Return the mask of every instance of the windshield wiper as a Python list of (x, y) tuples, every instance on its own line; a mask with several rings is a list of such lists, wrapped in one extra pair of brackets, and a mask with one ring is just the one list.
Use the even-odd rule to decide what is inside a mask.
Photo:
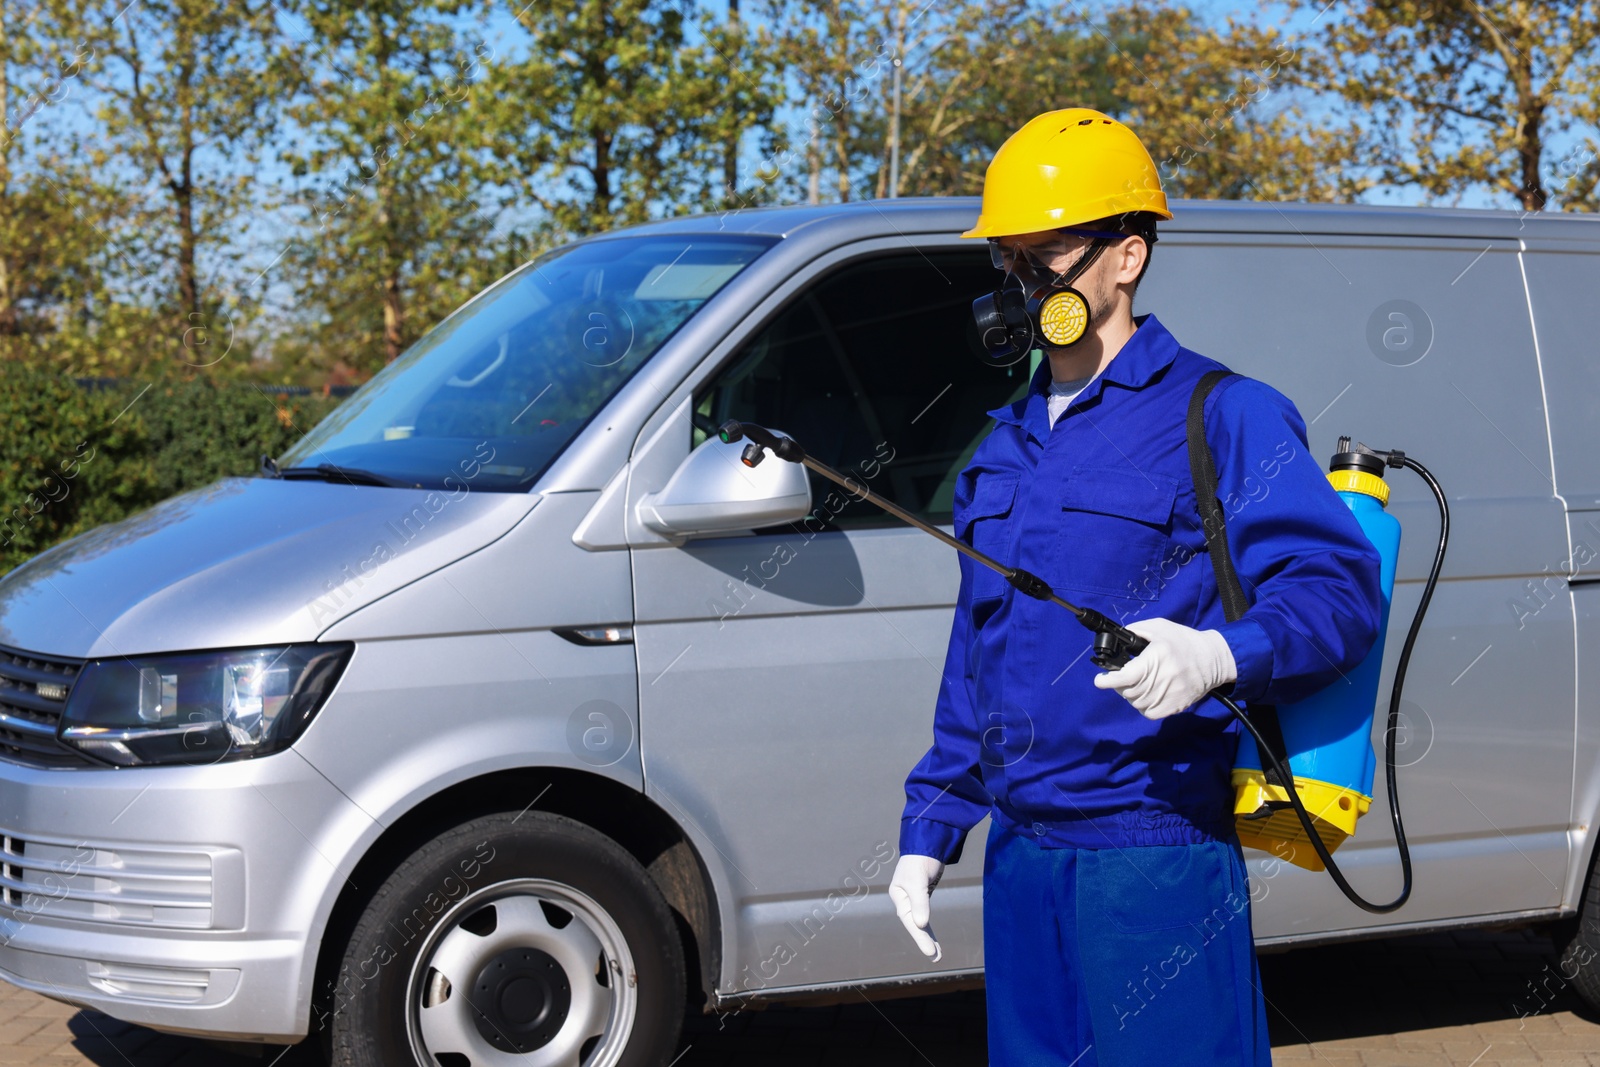
[(341, 482), (352, 484), (399, 488), (421, 488), (419, 483), (406, 482), (384, 475), (361, 469), (325, 463), (312, 466), (297, 466), (278, 469), (274, 466), (278, 478), (293, 479), (321, 480), (334, 483)]

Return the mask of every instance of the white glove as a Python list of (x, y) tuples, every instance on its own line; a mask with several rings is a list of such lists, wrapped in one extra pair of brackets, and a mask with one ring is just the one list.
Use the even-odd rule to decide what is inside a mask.
[(930, 928), (930, 895), (942, 875), (944, 864), (935, 858), (921, 855), (902, 855), (898, 862), (888, 891), (900, 919), (922, 952), (936, 962), (942, 957), (942, 949)]
[(1149, 646), (1121, 668), (1096, 675), (1093, 683), (1099, 688), (1116, 690), (1148, 719), (1159, 719), (1190, 708), (1210, 690), (1237, 680), (1237, 666), (1225, 638), (1216, 630), (1201, 631), (1164, 619), (1157, 618), (1133, 622), (1126, 628), (1149, 641)]

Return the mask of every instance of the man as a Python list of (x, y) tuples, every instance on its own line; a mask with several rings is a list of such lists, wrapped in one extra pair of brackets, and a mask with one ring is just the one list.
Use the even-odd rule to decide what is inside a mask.
[(1119, 670), (1101, 673), (1090, 661), (1091, 635), (1061, 607), (1020, 594), (995, 573), (960, 556), (960, 587), (930, 750), (910, 773), (891, 897), (917, 945), (935, 960), (941, 953), (929, 922), (931, 890), (978, 820), (991, 814), (984, 866), (984, 935), (992, 1065), (1271, 1064), (1265, 1013), (1253, 948), (1246, 869), (1233, 827), (1230, 776), (1240, 727), (1207, 692), (1219, 687), (1243, 702), (1286, 703), (1321, 689), (1361, 662), (1375, 640), (1381, 605), (1377, 554), (1308, 451), (1303, 420), (1288, 399), (1258, 381), (1233, 376), (1214, 388), (1203, 408), (1233, 559), (1251, 607), (1234, 623), (1225, 621), (1188, 466), (1185, 414), (1198, 379), (1221, 364), (1183, 348), (1153, 315), (1132, 316), (1133, 294), (1150, 261), (1156, 221), (1172, 218), (1151, 157), (1130, 129), (1093, 110), (1068, 108), (1036, 117), (1003, 144), (987, 170), (979, 222), (963, 236), (988, 238), (1006, 281), (987, 306), (986, 343), (999, 353), (1020, 321), (1045, 354), (1023, 400), (989, 413), (997, 422), (955, 484), (954, 532), (994, 558), (1038, 574), (1067, 600), (1103, 611), (1149, 641), (1148, 648)]

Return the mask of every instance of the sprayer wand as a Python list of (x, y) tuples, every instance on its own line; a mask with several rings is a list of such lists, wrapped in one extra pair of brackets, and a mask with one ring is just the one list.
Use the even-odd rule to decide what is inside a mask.
[[(1215, 689), (1208, 695), (1222, 703), (1254, 739), (1260, 753), (1284, 785), (1288, 800), (1319, 859), (1344, 895), (1363, 910), (1379, 914), (1395, 911), (1409, 899), (1412, 887), (1412, 863), (1404, 831), (1397, 791), (1395, 749), (1402, 687), (1411, 652), (1440, 573), (1448, 541), (1449, 513), (1445, 494), (1429, 470), (1398, 450), (1380, 453), (1387, 466), (1409, 468), (1424, 478), (1439, 505), (1441, 521), (1439, 542), (1418, 608), (1403, 644), (1391, 692), (1385, 747), (1386, 780), (1393, 824), (1403, 872), (1403, 885), (1397, 898), (1382, 904), (1365, 899), (1353, 888), (1333, 860), (1299, 794), (1290, 768), (1279, 758), (1250, 717), (1227, 695)], [(844, 488), (859, 499), (872, 503), (1002, 575), (1009, 584), (1030, 597), (1055, 603), (1071, 612), (1095, 637), (1092, 661), (1103, 669), (1118, 669), (1147, 647), (1148, 641), (1097, 611), (1077, 606), (1058, 596), (1043, 579), (1023, 569), (1005, 566), (809, 455), (799, 443), (756, 425), (730, 420), (721, 425), (717, 436), (726, 444), (749, 438), (740, 460), (752, 469), (762, 461), (767, 447), (784, 460), (800, 463)]]
[(734, 443), (745, 438), (750, 439), (741, 456), (742, 463), (752, 468), (761, 463), (768, 448), (782, 460), (799, 463), (841, 486), (857, 498), (876, 505), (901, 520), (927, 533), (1001, 575), (1014, 588), (1035, 599), (1052, 602), (1071, 612), (1083, 626), (1095, 634), (1092, 662), (1103, 669), (1116, 669), (1125, 665), (1148, 645), (1148, 641), (1095, 610), (1074, 605), (1056, 594), (1043, 579), (1025, 569), (1003, 565), (965, 542), (946, 533), (812, 456), (797, 442), (756, 425), (728, 419), (717, 431), (722, 443)]

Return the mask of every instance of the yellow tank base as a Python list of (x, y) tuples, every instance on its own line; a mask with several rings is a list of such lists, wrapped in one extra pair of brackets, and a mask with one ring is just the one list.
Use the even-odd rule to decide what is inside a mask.
[[(1244, 846), (1263, 850), (1284, 861), (1308, 870), (1321, 871), (1325, 869), (1289, 801), (1287, 792), (1283, 787), (1267, 784), (1263, 770), (1236, 767), (1231, 774), (1236, 796), (1234, 811), (1238, 837)], [(1355, 831), (1358, 818), (1370, 809), (1372, 798), (1352, 789), (1321, 781), (1294, 776), (1294, 785), (1327, 850), (1332, 853)]]

